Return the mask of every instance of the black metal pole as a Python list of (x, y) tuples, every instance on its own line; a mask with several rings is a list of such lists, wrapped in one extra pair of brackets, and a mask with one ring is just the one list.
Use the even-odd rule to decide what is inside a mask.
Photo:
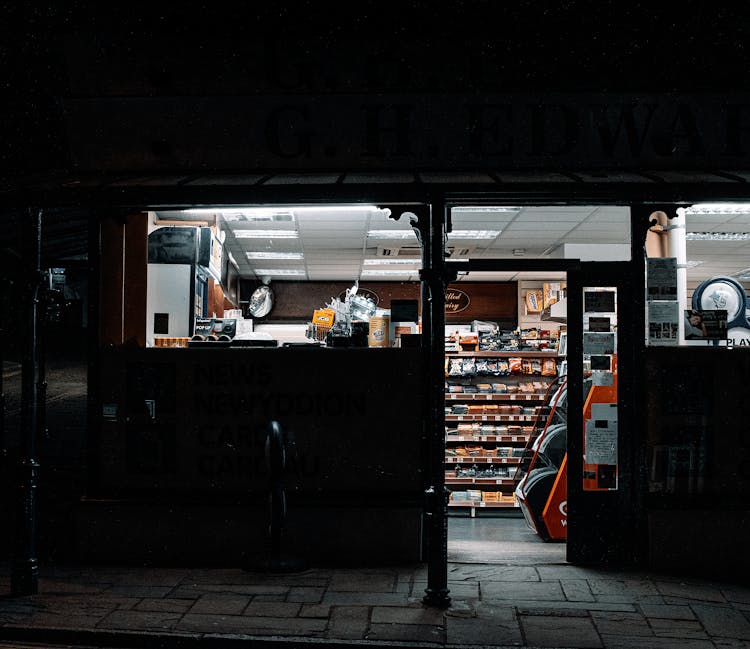
[(428, 501), (427, 511), (428, 531), (428, 583), (423, 600), (426, 605), (444, 608), (450, 606), (451, 600), (447, 583), (447, 508), (448, 494), (445, 484), (444, 373), (445, 339), (445, 285), (447, 280), (444, 253), (445, 204), (441, 201), (432, 201), (427, 231), (423, 237), (424, 276), (428, 294), (427, 307), (430, 327), (427, 333), (429, 356), (427, 361), (428, 375), (428, 460), (431, 483), (427, 491)]
[(28, 246), (28, 267), (26, 271), (28, 286), (24, 299), (25, 317), (25, 332), (22, 374), (21, 431), (22, 435), (21, 454), (18, 465), (18, 479), (16, 533), (14, 553), (11, 571), (11, 592), (16, 595), (32, 595), (38, 593), (38, 563), (36, 555), (36, 508), (38, 465), (36, 456), (37, 414), (37, 376), (38, 372), (37, 339), (38, 296), (40, 287), (41, 237), (42, 211), (37, 209), (30, 209), (25, 242)]
[[(2, 325), (2, 321), (0, 320), (0, 468), (4, 469), (7, 453), (5, 441), (5, 406), (4, 383), (3, 374), (4, 368), (5, 333)], [(5, 308), (5, 303), (4, 294), (0, 298), (3, 311)], [(1, 288), (5, 292), (5, 285)], [(0, 314), (0, 318), (4, 316)]]
[(45, 272), (40, 269), (38, 275), (39, 283), (37, 297), (37, 322), (36, 329), (37, 349), (36, 353), (37, 363), (37, 376), (36, 389), (37, 393), (36, 410), (36, 439), (48, 438), (46, 405), (47, 397), (47, 366), (46, 362), (47, 344), (46, 320), (49, 294), (48, 290), (48, 278)]

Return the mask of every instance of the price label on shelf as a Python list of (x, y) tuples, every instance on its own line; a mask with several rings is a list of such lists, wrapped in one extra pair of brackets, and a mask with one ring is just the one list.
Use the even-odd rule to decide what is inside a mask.
[(488, 419), (487, 415), (483, 415), (481, 419), (483, 421), (487, 421)]
[(486, 396), (485, 394), (485, 399), (489, 401), (491, 401), (493, 395), (489, 394), (488, 394)]

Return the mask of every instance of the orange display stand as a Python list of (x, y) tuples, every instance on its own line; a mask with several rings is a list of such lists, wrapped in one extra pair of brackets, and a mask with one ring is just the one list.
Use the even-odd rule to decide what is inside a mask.
[[(532, 521), (535, 530), (543, 539), (561, 541), (567, 538), (568, 517), (567, 512), (567, 468), (568, 458), (567, 453), (562, 461), (539, 520), (533, 511), (523, 512), (527, 519)], [(583, 489), (589, 491), (607, 491), (612, 489), (611, 485), (617, 474), (617, 465), (606, 465), (583, 463)], [(617, 404), (618, 389), (616, 364), (616, 354), (612, 360), (612, 368), (613, 380), (612, 385), (602, 386), (592, 386), (587, 396), (583, 410), (584, 428), (587, 421), (592, 419), (592, 404)], [(523, 492), (518, 498), (528, 509), (529, 503), (523, 499)], [(585, 437), (583, 429), (581, 433), (584, 437), (584, 458), (585, 456)]]

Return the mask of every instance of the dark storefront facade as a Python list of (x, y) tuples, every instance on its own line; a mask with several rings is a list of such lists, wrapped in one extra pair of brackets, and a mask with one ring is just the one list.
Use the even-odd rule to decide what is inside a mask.
[[(89, 483), (79, 509), (78, 546), (83, 560), (119, 560), (247, 562), (264, 543), (268, 525), (265, 432), (273, 419), (294, 433), (295, 448), (287, 472), (288, 506), (286, 544), (309, 560), (366, 564), (425, 561), (429, 567), (428, 600), (446, 603), (445, 369), (446, 289), (461, 273), (564, 272), (567, 284), (568, 430), (566, 507), (567, 559), (576, 564), (621, 564), (729, 575), (747, 566), (741, 543), (748, 524), (748, 445), (742, 405), (748, 367), (746, 349), (649, 345), (645, 244), (655, 212), (666, 212), (670, 224), (678, 209), (702, 203), (748, 201), (748, 98), (737, 94), (583, 93), (463, 93), (319, 91), (306, 87), (303, 77), (286, 79), (297, 86), (238, 97), (138, 97), (127, 75), (110, 83), (75, 74), (62, 111), (69, 155), (78, 171), (11, 178), (0, 196), (6, 210), (42, 211), (53, 209), (75, 209), (89, 217), (88, 267), (92, 364), (89, 379)], [(420, 272), (410, 280), (409, 297), (420, 301), (421, 347), (410, 349), (151, 349), (146, 340), (146, 213), (324, 205), (375, 205), (419, 230)], [(446, 244), (465, 208), (626, 208), (629, 249), (617, 259), (535, 256), (524, 259), (471, 256), (460, 262), (446, 256)], [(584, 355), (617, 356), (615, 451), (613, 476), (584, 464), (585, 416)], [(617, 294), (616, 349), (586, 350), (593, 332), (585, 296), (601, 291)], [(655, 456), (673, 448), (695, 453), (700, 481), (668, 483)], [(703, 376), (699, 389), (690, 379)]]

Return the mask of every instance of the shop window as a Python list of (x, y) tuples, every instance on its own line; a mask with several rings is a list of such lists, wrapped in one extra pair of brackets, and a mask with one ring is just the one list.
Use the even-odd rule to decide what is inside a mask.
[(750, 278), (750, 204), (702, 204), (653, 213), (646, 243), (647, 269), (647, 345), (653, 348), (647, 356), (648, 484), (653, 500), (692, 502), (719, 496), (724, 502), (746, 502), (750, 494), (750, 448), (743, 404), (747, 402), (750, 367), (745, 349), (750, 345), (750, 325), (747, 294)]
[(460, 206), (451, 208), (452, 231), (448, 233), (446, 253), (450, 260), (465, 258), (524, 259), (578, 259), (582, 261), (626, 261), (631, 259), (630, 208), (623, 206)]
[(654, 213), (646, 244), (647, 268), (648, 330), (646, 335), (649, 346), (731, 347), (738, 348), (750, 346), (750, 305), (746, 293), (750, 285), (750, 204), (724, 204), (699, 204), (674, 209), (671, 214), (660, 212)]
[(207, 345), (250, 346), (318, 345), (352, 347), (391, 347), (418, 343), (420, 315), (420, 274), (422, 250), (413, 226), (415, 215), (406, 208), (391, 208), (368, 205), (323, 205), (210, 208), (149, 213), (145, 343), (147, 347), (182, 347)]

